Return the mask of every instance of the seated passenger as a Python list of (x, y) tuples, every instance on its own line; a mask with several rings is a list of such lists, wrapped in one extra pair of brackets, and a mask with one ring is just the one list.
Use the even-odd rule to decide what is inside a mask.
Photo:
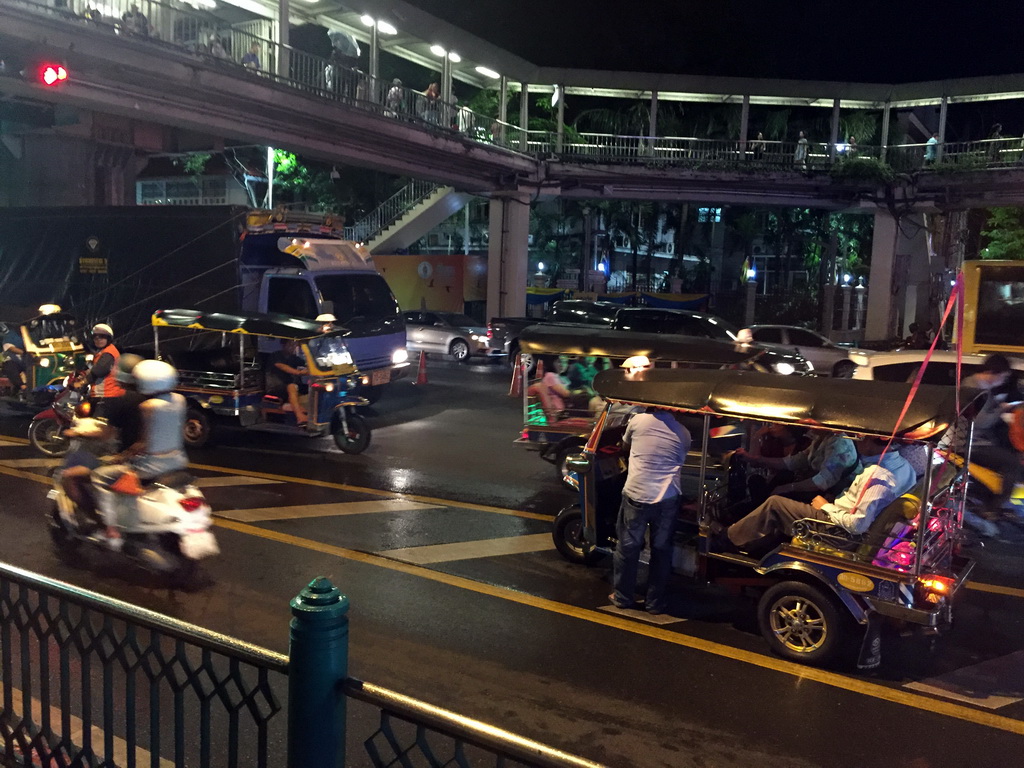
[(309, 373), (302, 358), (298, 353), (298, 343), (294, 340), (285, 340), (280, 351), (271, 355), (267, 375), (267, 393), (286, 399), (290, 403), (298, 425), (305, 426), (308, 421), (308, 415), (300, 400), (302, 381), (301, 377)]
[(851, 534), (862, 534), (886, 506), (913, 487), (916, 482), (914, 470), (898, 452), (893, 450), (885, 451), (887, 439), (874, 437), (862, 437), (854, 442), (863, 468), (843, 495), (831, 503), (819, 494), (809, 504), (774, 494), (747, 516), (725, 529), (716, 544), (725, 548), (735, 547), (739, 550), (759, 554), (766, 553), (792, 536), (793, 523), (806, 518), (825, 521), (841, 527)]
[[(553, 364), (554, 370), (543, 373), (542, 378), (530, 385), (528, 389), (528, 394), (538, 397), (549, 422), (557, 421), (565, 416), (566, 400), (570, 397), (571, 393), (568, 387), (568, 380), (564, 375), (568, 367), (568, 357), (560, 354)], [(538, 371), (543, 370), (538, 363)]]
[(746, 459), (751, 465), (769, 468), (778, 472), (771, 482), (756, 476), (750, 478), (750, 499), (755, 504), (760, 504), (772, 493), (807, 502), (819, 494), (834, 495), (842, 490), (849, 482), (856, 471), (858, 462), (857, 451), (852, 440), (840, 434), (826, 431), (815, 431), (809, 447), (792, 455), (779, 457), (756, 456), (741, 448), (736, 451), (736, 455)]
[(3, 356), (2, 373), (8, 380), (14, 392), (19, 398), (23, 398), (27, 387), (26, 376), (25, 350), (21, 346), (23, 342), (20, 330), (17, 326), (11, 326), (5, 333), (2, 346)]

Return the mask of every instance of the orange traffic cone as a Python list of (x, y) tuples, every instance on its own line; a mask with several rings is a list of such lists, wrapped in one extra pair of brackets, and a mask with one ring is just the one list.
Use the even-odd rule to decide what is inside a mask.
[(417, 378), (415, 382), (416, 386), (425, 385), (428, 383), (426, 371), (426, 353), (421, 350), (419, 361)]
[(514, 368), (509, 393), (509, 397), (519, 397), (522, 395), (523, 381), (523, 372), (521, 364), (517, 363)]

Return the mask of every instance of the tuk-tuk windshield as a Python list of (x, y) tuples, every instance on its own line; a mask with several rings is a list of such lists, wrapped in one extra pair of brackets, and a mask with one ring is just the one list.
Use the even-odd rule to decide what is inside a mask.
[(68, 315), (45, 315), (30, 320), (26, 325), (30, 339), (36, 346), (46, 346), (57, 341), (67, 341), (76, 345), (81, 343), (77, 331), (79, 324), (75, 318)]
[(342, 337), (338, 336), (323, 336), (308, 340), (309, 346), (316, 365), (322, 369), (327, 369), (341, 365), (349, 365), (353, 364), (353, 359)]

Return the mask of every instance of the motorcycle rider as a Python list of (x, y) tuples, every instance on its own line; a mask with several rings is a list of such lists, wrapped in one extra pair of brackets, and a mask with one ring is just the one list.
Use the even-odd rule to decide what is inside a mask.
[[(106, 404), (106, 423), (100, 434), (90, 434), (86, 439), (75, 442), (65, 458), (61, 476), (62, 486), (66, 494), (88, 519), (96, 518), (96, 502), (90, 486), (91, 473), (101, 465), (101, 456), (109, 451), (111, 445), (126, 447), (138, 442), (141, 429), (141, 415), (138, 407), (145, 398), (137, 391), (133, 374), (135, 366), (143, 360), (141, 356), (128, 353), (119, 357), (115, 378), (125, 391), (123, 396), (108, 400)], [(65, 433), (73, 439), (79, 437), (74, 426)]]
[(93, 345), (96, 350), (92, 366), (86, 376), (84, 382), (80, 382), (75, 385), (91, 384), (90, 398), (101, 413), (107, 400), (122, 396), (125, 391), (116, 378), (117, 365), (120, 353), (113, 341), (114, 334), (111, 325), (104, 323), (95, 324), (91, 330)]
[(151, 479), (185, 468), (188, 462), (184, 449), (184, 426), (186, 411), (186, 402), (183, 396), (173, 392), (178, 380), (176, 368), (165, 362), (156, 360), (142, 360), (132, 370), (136, 388), (142, 399), (138, 407), (141, 423), (138, 439), (130, 445), (125, 445), (120, 456), (124, 462), (100, 467), (91, 474), (99, 508), (107, 528), (107, 538), (112, 548), (120, 548), (120, 528), (132, 529), (135, 525), (138, 510), (133, 497), (141, 492), (139, 480)]

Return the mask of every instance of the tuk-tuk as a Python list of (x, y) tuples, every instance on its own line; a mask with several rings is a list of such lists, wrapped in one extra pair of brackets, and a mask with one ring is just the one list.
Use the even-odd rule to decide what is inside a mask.
[[(593, 378), (599, 371), (621, 367), (631, 360), (642, 360), (656, 368), (711, 369), (723, 368), (791, 373), (801, 370), (798, 357), (775, 353), (767, 360), (765, 350), (709, 339), (672, 335), (618, 331), (602, 328), (553, 325), (534, 325), (523, 330), (519, 340), (520, 360), (513, 372), (513, 393), (522, 397), (523, 427), (516, 442), (538, 452), (541, 458), (554, 464), (560, 478), (566, 476), (566, 459), (584, 445), (604, 404), (593, 390)], [(569, 397), (551, 398), (544, 374), (566, 366), (572, 392)]]
[(62, 311), (58, 305), (43, 305), (39, 310), (41, 314), (24, 322), (0, 323), (0, 334), (23, 350), (22, 360), (26, 386), (26, 397), (19, 401), (15, 397), (20, 386), (7, 376), (0, 376), (0, 396), (12, 402), (21, 402), (36, 409), (47, 406), (65, 378), (71, 376), (86, 366), (86, 351), (81, 335), (81, 325), (73, 315)]
[[(761, 632), (773, 651), (784, 658), (815, 665), (830, 663), (860, 637), (859, 668), (869, 668), (880, 664), (880, 622), (888, 619), (935, 634), (951, 625), (953, 600), (974, 565), (959, 553), (969, 457), (970, 419), (984, 395), (964, 389), (958, 402), (956, 388), (922, 385), (911, 399), (911, 386), (897, 383), (773, 376), (748, 371), (647, 369), (603, 372), (595, 380), (595, 389), (608, 402), (581, 454), (570, 458), (568, 484), (579, 493), (579, 503), (561, 510), (552, 530), (557, 549), (570, 561), (588, 563), (614, 550), (616, 519), (627, 467), (619, 439), (622, 430), (611, 426), (615, 410), (655, 406), (683, 413), (690, 420), (693, 443), (683, 470), (683, 502), (674, 538), (674, 570), (698, 581), (753, 589), (760, 593), (757, 612)], [(900, 444), (924, 445), (916, 485), (882, 510), (863, 534), (855, 535), (834, 524), (809, 518), (796, 522), (793, 537), (760, 558), (720, 548), (712, 534), (713, 521), (722, 521), (744, 482), (731, 450), (749, 441), (754, 430), (767, 422), (891, 440), (887, 450), (896, 450)], [(739, 436), (719, 446), (720, 435)]]
[[(238, 426), (303, 434), (314, 437), (331, 434), (340, 450), (355, 455), (369, 447), (370, 426), (354, 409), (367, 403), (367, 399), (353, 395), (359, 375), (345, 342), (347, 330), (334, 325), (330, 317), (315, 322), (277, 314), (234, 315), (182, 309), (157, 310), (152, 317), (156, 355), (171, 362), (178, 369), (179, 383), (177, 390), (189, 401), (184, 434), (186, 445), (196, 448), (208, 443), (218, 421), (231, 422)], [(295, 340), (308, 372), (308, 422), (299, 426), (286, 398), (268, 391), (267, 371), (269, 354), (260, 352), (260, 339), (280, 344)]]

